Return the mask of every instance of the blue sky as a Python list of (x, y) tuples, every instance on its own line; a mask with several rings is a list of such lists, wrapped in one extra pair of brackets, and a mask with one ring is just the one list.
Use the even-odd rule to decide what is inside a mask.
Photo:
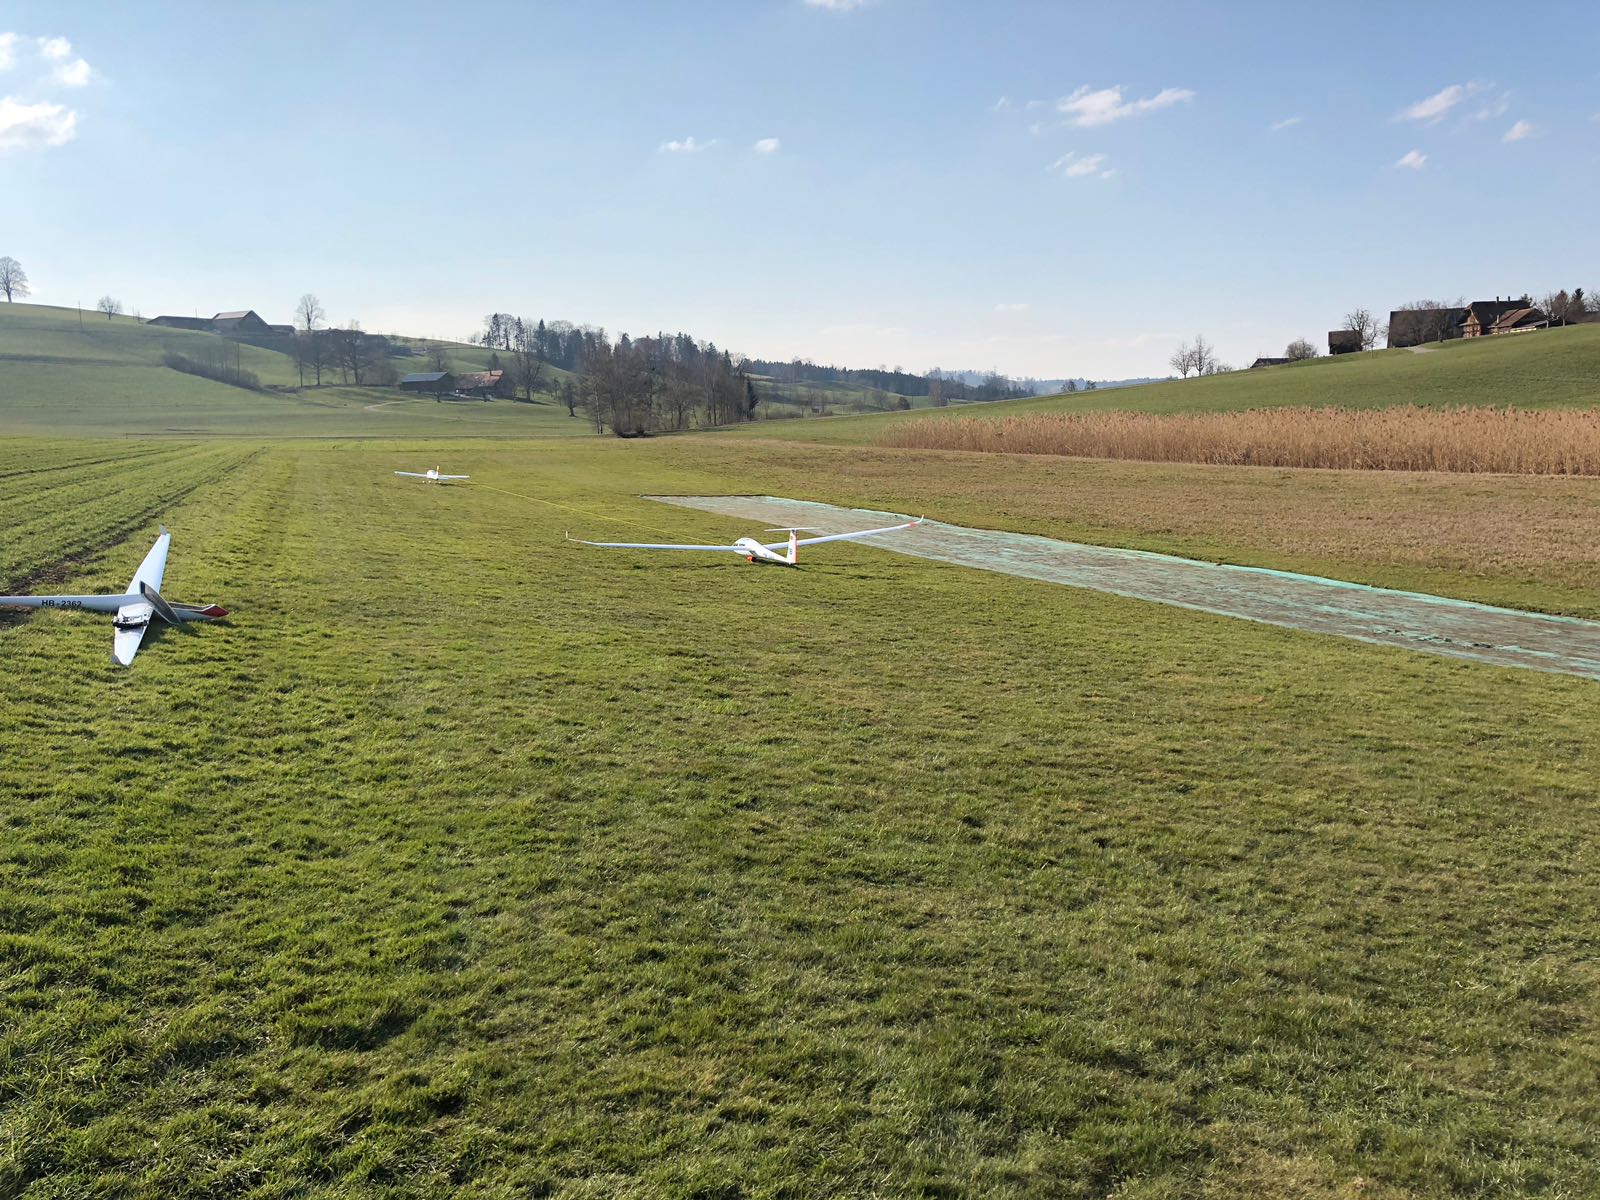
[(1237, 364), (1334, 327), (1352, 306), (1600, 285), (1593, 211), (1600, 185), (1600, 5), (1553, 3), (1526, 17), (1502, 4), (937, 3), (932, 0), (741, 0), (727, 3), (135, 4), (8, 2), (0, 11), (0, 251), (24, 263), (38, 303), (89, 304), (107, 292), (146, 315), (251, 307), (284, 322), (301, 292), (318, 293), (334, 322), (422, 335), (464, 337), (493, 309), (639, 332), (682, 329), (754, 356), (1107, 378), (1162, 373), (1172, 347), (1199, 331)]

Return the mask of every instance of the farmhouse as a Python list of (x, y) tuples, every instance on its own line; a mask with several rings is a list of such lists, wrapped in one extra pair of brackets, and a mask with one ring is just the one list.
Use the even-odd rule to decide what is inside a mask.
[(270, 325), (251, 309), (226, 312), (219, 312), (209, 319), (168, 315), (158, 316), (147, 322), (152, 325), (205, 332), (209, 332), (236, 337), (292, 335), (294, 327)]
[(1288, 364), (1293, 360), (1283, 357), (1259, 357), (1251, 363), (1251, 369), (1255, 369)]
[(456, 376), (454, 390), (457, 395), (486, 400), (496, 396), (507, 397), (511, 395), (510, 384), (503, 370), (491, 370), (482, 372), (464, 373)]
[(423, 372), (403, 375), (398, 385), (401, 390), (440, 395), (450, 392), (455, 388), (455, 377), (447, 372)]
[(1342, 329), (1328, 332), (1329, 355), (1336, 355), (1344, 353), (1358, 352), (1362, 351), (1362, 336), (1359, 330)]
[(1476, 302), (1470, 306), (1462, 323), (1461, 337), (1491, 336), (1504, 333), (1519, 332), (1548, 327), (1549, 319), (1542, 311), (1522, 301)]

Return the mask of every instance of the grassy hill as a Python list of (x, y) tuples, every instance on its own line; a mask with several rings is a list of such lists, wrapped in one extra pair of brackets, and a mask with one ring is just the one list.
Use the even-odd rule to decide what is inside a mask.
[[(1449, 342), (1423, 351), (1389, 350), (1316, 359), (1299, 364), (1124, 388), (928, 410), (918, 414), (1007, 415), (1041, 412), (1135, 411), (1157, 413), (1216, 412), (1289, 405), (1369, 408), (1408, 404), (1435, 406), (1474, 405), (1531, 408), (1600, 406), (1600, 325), (1587, 325), (1517, 336)], [(898, 413), (785, 426), (782, 436), (802, 436), (812, 441), (870, 442), (888, 423), (904, 418)]]
[[(113, 317), (50, 306), (0, 304), (0, 431), (8, 434), (300, 436), (493, 435), (567, 436), (592, 432), (586, 420), (572, 418), (548, 396), (532, 406), (510, 402), (441, 402), (402, 394), (392, 387), (340, 386), (337, 373), (323, 373), (328, 386), (301, 388), (294, 359), (279, 351), (242, 343), (227, 343), (231, 355), (236, 345), (241, 368), (255, 373), (268, 391), (242, 389), (167, 368), (162, 360), (169, 351), (203, 359), (220, 341), (215, 335), (148, 325), (129, 317)], [(457, 371), (486, 369), (492, 352), (481, 347), (449, 343), (450, 367)], [(394, 359), (398, 372), (427, 369), (421, 356)], [(549, 378), (558, 382), (566, 373), (551, 368)]]

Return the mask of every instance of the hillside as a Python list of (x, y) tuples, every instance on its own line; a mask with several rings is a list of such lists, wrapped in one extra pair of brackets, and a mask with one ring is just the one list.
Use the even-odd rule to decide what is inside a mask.
[[(387, 436), (439, 433), (454, 435), (568, 435), (592, 433), (587, 421), (571, 418), (548, 396), (534, 406), (509, 402), (442, 402), (405, 395), (390, 387), (325, 386), (300, 388), (296, 362), (284, 353), (243, 343), (227, 343), (228, 351), (269, 390), (255, 392), (166, 368), (162, 359), (170, 351), (204, 359), (221, 341), (213, 334), (146, 325), (130, 317), (115, 317), (50, 306), (0, 303), (0, 432), (15, 434), (72, 432), (80, 435)], [(450, 367), (455, 370), (482, 370), (492, 352), (481, 347), (450, 343)], [(393, 363), (400, 372), (427, 369), (422, 357), (399, 357)], [(551, 368), (548, 378), (558, 382), (566, 373)]]
[[(1432, 406), (1506, 406), (1537, 408), (1600, 406), (1600, 325), (1587, 325), (1517, 336), (1455, 341), (1421, 351), (1387, 350), (1310, 360), (1304, 363), (1194, 379), (924, 411), (918, 415), (1013, 415), (1044, 412), (1129, 411), (1155, 413), (1219, 412), (1291, 405), (1372, 408), (1409, 404)], [(820, 441), (869, 442), (901, 414), (885, 414), (783, 427), (782, 435)]]

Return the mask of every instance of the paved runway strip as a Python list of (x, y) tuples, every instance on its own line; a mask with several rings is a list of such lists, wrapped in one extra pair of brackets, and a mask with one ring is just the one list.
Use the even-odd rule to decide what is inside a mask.
[[(1154, 553), (1079, 544), (1032, 535), (948, 525), (930, 520), (916, 529), (875, 538), (870, 546), (920, 557), (1276, 625), (1500, 665), (1600, 679), (1600, 622), (1534, 613), (1267, 569), (1215, 564)], [(653, 496), (648, 499), (761, 523), (765, 526), (803, 526), (825, 534), (908, 519), (899, 514), (763, 496)]]

